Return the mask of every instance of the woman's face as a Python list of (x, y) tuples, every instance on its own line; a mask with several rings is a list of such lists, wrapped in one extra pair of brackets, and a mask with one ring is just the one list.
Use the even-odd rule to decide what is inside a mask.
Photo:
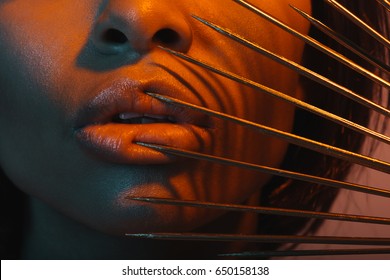
[[(197, 15), (249, 37), (268, 49), (299, 62), (303, 52), (303, 44), (231, 1), (221, 0), (176, 1), (166, 0), (81, 0), (77, 1), (57, 0), (5, 0), (0, 2), (0, 165), (9, 178), (24, 192), (41, 200), (62, 213), (97, 230), (113, 234), (165, 230), (191, 230), (213, 219), (218, 214), (199, 209), (149, 205), (127, 199), (128, 196), (149, 196), (220, 202), (241, 203), (256, 194), (268, 179), (268, 175), (200, 161), (172, 157), (138, 145), (134, 142), (154, 143), (241, 160), (262, 165), (279, 166), (285, 152), (286, 143), (253, 132), (245, 128), (157, 101), (143, 93), (149, 91), (180, 99), (286, 131), (291, 131), (294, 108), (269, 96), (233, 82), (183, 61), (158, 48), (159, 44), (190, 55), (297, 97), (300, 93), (297, 75), (269, 60), (212, 31), (190, 16)], [(310, 0), (279, 0), (275, 1), (257, 1), (259, 6), (303, 32), (307, 32), (308, 25), (288, 7), (289, 2), (310, 12)]]

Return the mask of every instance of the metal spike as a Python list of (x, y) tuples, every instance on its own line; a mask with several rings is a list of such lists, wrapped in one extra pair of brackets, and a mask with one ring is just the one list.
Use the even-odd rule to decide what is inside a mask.
[(390, 163), (386, 162), (342, 149), (316, 141), (295, 135), (291, 133), (281, 131), (276, 129), (239, 118), (203, 107), (191, 104), (180, 100), (165, 96), (162, 96), (158, 94), (148, 92), (147, 94), (155, 98), (168, 103), (173, 104), (205, 113), (205, 114), (236, 123), (243, 126), (248, 127), (266, 135), (273, 136), (293, 144), (328, 155), (343, 159), (384, 172), (390, 173)]
[(386, 197), (390, 197), (390, 191), (380, 189), (356, 184), (334, 180), (300, 173), (264, 166), (249, 163), (215, 156), (189, 151), (182, 150), (180, 149), (153, 144), (136, 142), (136, 144), (146, 147), (154, 149), (158, 151), (174, 155), (187, 157), (195, 159), (205, 160), (216, 163), (239, 167), (242, 168), (250, 169), (278, 176), (304, 181), (336, 188), (346, 189)]
[(390, 2), (386, 0), (375, 0), (382, 5), (390, 12)]
[(269, 207), (251, 206), (232, 204), (220, 203), (216, 203), (200, 201), (181, 200), (175, 199), (151, 197), (133, 197), (129, 196), (127, 199), (144, 202), (151, 203), (169, 205), (193, 207), (213, 209), (228, 211), (250, 212), (260, 214), (277, 215), (308, 218), (323, 219), (354, 222), (368, 223), (390, 225), (390, 218), (355, 215), (338, 213), (332, 213), (312, 211), (308, 211), (291, 209), (273, 208)]
[(344, 6), (335, 0), (325, 0), (325, 2), (329, 4), (359, 27), (371, 36), (377, 41), (383, 45), (387, 48), (390, 48), (390, 41), (383, 36), (370, 26), (367, 24), (361, 19), (355, 15)]
[(390, 66), (377, 59), (373, 57), (363, 49), (359, 46), (345, 37), (331, 29), (322, 22), (315, 18), (298, 8), (292, 5), (289, 6), (295, 10), (295, 11), (307, 20), (314, 26), (345, 47), (349, 50), (357, 55), (375, 67), (382, 70), (386, 73), (390, 73)]
[(239, 35), (234, 33), (227, 29), (222, 27), (196, 16), (192, 16), (202, 23), (223, 35), (228, 37), (249, 48), (268, 57), (281, 64), (295, 71), (300, 74), (317, 82), (351, 99), (388, 117), (390, 117), (390, 110), (373, 102), (338, 84), (331, 80), (292, 61), (288, 59), (278, 55), (252, 42)]
[[(330, 120), (344, 126), (374, 138), (385, 143), (390, 144), (390, 137), (384, 135), (380, 133), (367, 128), (319, 108), (293, 97), (265, 86), (253, 81), (235, 74), (212, 66), (206, 63), (191, 57), (185, 54), (161, 47), (163, 49), (170, 53), (191, 63), (193, 63), (199, 66), (230, 79), (262, 92), (269, 94), (310, 112)], [(372, 102), (367, 100), (371, 104), (370, 107), (373, 106), (380, 109), (382, 114), (383, 113), (389, 114), (389, 110), (382, 107)]]
[(390, 88), (390, 83), (382, 78), (376, 75), (370, 71), (360, 66), (351, 60), (321, 43), (314, 39), (295, 30), (269, 14), (257, 7), (243, 0), (233, 0), (242, 6), (262, 17), (277, 26), (300, 39), (322, 52), (333, 58), (341, 63), (345, 65), (375, 82), (387, 88)]
[(291, 250), (281, 251), (283, 250), (277, 251), (256, 251), (250, 252), (234, 253), (220, 254), (217, 256), (224, 257), (252, 258), (258, 258), (262, 257), (266, 258), (273, 257), (299, 256), (319, 256), (352, 255), (359, 255), (382, 254), (390, 254), (390, 248), (373, 248), (371, 249), (342, 249), (308, 250)]
[(145, 234), (126, 234), (127, 237), (131, 237), (164, 240), (181, 240), (204, 241), (235, 242), (234, 241), (270, 243), (296, 243), (303, 244), (301, 243), (312, 244), (334, 244), (367, 245), (390, 246), (390, 238), (381, 238), (359, 237), (349, 237), (327, 236), (310, 236), (288, 235), (253, 235), (231, 234), (213, 234), (191, 233), (149, 233)]
[(300, 180), (317, 184), (330, 186), (331, 187), (347, 189), (371, 194), (386, 197), (390, 197), (390, 191), (380, 189), (366, 186), (324, 178), (280, 169), (243, 162), (231, 159), (204, 154), (191, 151), (186, 151), (181, 149), (153, 144), (136, 142), (136, 144), (174, 155), (187, 157), (202, 160), (206, 160), (211, 162), (255, 170), (269, 174), (288, 178)]

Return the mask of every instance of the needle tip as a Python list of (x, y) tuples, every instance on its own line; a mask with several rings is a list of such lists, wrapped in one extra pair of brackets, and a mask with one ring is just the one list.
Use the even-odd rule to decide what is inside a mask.
[(191, 16), (195, 19), (207, 25), (208, 25), (209, 22), (206, 20), (196, 15), (192, 14)]
[(144, 91), (145, 94), (157, 99), (164, 102), (171, 103), (172, 103), (173, 99), (169, 98), (170, 97), (165, 96), (155, 93)]
[(160, 45), (157, 47), (169, 53), (174, 54), (179, 54), (179, 52), (173, 50), (163, 46)]
[(146, 199), (139, 197), (127, 196), (126, 199), (138, 201), (143, 201)]
[(153, 238), (154, 236), (153, 234), (149, 234), (141, 233), (132, 234), (126, 233), (125, 235), (126, 237), (141, 238)]

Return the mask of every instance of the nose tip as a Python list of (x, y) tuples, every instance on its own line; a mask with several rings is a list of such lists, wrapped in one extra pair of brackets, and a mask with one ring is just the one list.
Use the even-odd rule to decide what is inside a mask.
[(178, 9), (174, 9), (167, 4), (163, 7), (164, 0), (160, 0), (159, 4), (149, 5), (147, 9), (142, 5), (143, 1), (122, 1), (129, 4), (114, 5), (120, 1), (113, 1), (105, 9), (100, 16), (94, 28), (92, 35), (92, 41), (99, 51), (106, 54), (121, 54), (131, 52), (139, 54), (144, 54), (159, 45), (181, 52), (187, 52), (190, 47), (192, 40), (192, 31), (184, 15)]

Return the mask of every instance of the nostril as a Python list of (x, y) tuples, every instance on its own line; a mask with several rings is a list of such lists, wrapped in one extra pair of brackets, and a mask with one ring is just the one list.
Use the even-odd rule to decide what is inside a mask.
[(168, 28), (164, 28), (155, 33), (152, 39), (153, 43), (164, 46), (169, 47), (173, 47), (180, 43), (180, 36), (177, 32), (173, 30)]
[(101, 36), (102, 41), (106, 43), (113, 44), (123, 44), (127, 42), (128, 40), (128, 39), (124, 33), (116, 29), (109, 28), (111, 29), (107, 29)]

